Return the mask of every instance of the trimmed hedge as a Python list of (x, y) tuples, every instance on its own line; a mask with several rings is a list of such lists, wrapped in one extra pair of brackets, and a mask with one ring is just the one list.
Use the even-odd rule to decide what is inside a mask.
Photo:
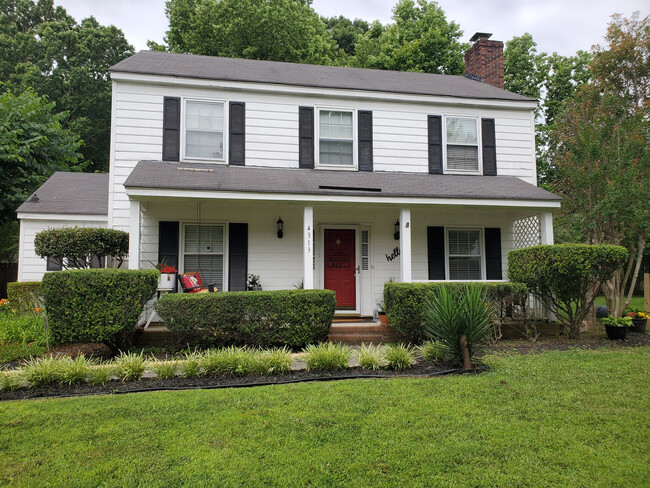
[(18, 313), (23, 314), (34, 313), (35, 309), (43, 307), (43, 299), (41, 295), (41, 282), (12, 282), (7, 284), (7, 292), (10, 308)]
[(203, 345), (243, 345), (265, 347), (286, 345), (292, 348), (299, 348), (309, 344), (325, 341), (328, 337), (335, 309), (335, 293), (329, 290), (281, 290), (277, 291), (232, 292), (190, 294), (167, 294), (155, 303), (155, 309), (164, 322), (166, 327), (173, 333), (178, 341), (194, 340)]
[[(418, 343), (427, 339), (424, 326), (426, 319), (426, 306), (439, 288), (444, 287), (449, 289), (455, 294), (460, 294), (466, 289), (467, 283), (457, 282), (409, 283), (387, 282), (384, 288), (384, 298), (390, 325), (411, 341)], [(505, 282), (501, 283), (477, 282), (480, 287), (485, 289), (488, 298), (494, 306), (496, 316), (501, 316), (503, 309), (512, 304), (524, 304), (528, 293), (528, 288), (520, 283)]]
[(114, 350), (129, 345), (145, 303), (154, 296), (160, 274), (157, 270), (92, 269), (64, 271), (46, 274), (42, 281), (42, 290), (50, 330), (55, 343), (102, 342)]
[(76, 227), (72, 228), (60, 228), (44, 230), (35, 235), (35, 253), (43, 258), (49, 257), (64, 267), (69, 268), (85, 268), (90, 267), (90, 263), (93, 256), (101, 257), (112, 257), (117, 259), (119, 268), (129, 251), (129, 233), (113, 229), (88, 227)]
[(530, 288), (532, 294), (548, 306), (561, 319), (565, 319), (568, 324), (570, 334), (573, 338), (578, 336), (582, 322), (589, 312), (592, 304), (591, 292), (596, 289), (605, 281), (611, 278), (615, 272), (625, 264), (628, 258), (628, 251), (624, 247), (611, 245), (562, 244), (560, 245), (543, 245), (511, 251), (508, 256), (508, 272), (510, 279), (524, 283)]

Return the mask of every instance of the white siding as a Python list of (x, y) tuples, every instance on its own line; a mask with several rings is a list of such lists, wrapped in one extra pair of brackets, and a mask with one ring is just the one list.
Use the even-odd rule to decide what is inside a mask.
[[(20, 224), (20, 243), (19, 266), (18, 281), (40, 281), (46, 272), (46, 259), (40, 257), (36, 255), (35, 250), (34, 240), (37, 233), (51, 228), (78, 227), (106, 227), (106, 221), (71, 220), (47, 220), (21, 219)], [(84, 219), (80, 215), (79, 219)]]

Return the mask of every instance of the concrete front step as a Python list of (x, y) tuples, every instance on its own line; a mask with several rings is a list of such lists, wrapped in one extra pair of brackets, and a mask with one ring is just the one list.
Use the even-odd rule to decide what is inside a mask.
[(377, 324), (333, 324), (328, 340), (330, 342), (338, 342), (348, 344), (374, 343), (374, 344), (399, 341), (402, 337), (395, 329)]

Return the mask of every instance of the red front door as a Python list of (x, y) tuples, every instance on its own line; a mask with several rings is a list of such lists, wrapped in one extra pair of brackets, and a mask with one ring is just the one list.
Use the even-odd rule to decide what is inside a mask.
[(347, 229), (326, 229), (324, 235), (324, 251), (325, 269), (324, 274), (325, 288), (336, 291), (337, 309), (356, 309), (355, 244), (355, 231)]

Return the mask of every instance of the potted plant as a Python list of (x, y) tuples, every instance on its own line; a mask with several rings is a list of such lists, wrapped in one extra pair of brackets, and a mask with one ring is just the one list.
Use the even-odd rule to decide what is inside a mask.
[(630, 317), (632, 321), (632, 325), (630, 328), (630, 332), (642, 333), (646, 333), (646, 327), (647, 321), (650, 317), (650, 313), (643, 310), (637, 309), (628, 309), (626, 312), (626, 316)]
[(247, 290), (250, 291), (260, 291), (263, 289), (262, 288), (259, 275), (252, 274), (248, 274), (247, 281)]
[(164, 263), (159, 263), (154, 267), (161, 273), (159, 278), (158, 289), (163, 290), (174, 290), (176, 287), (176, 277), (177, 269)]
[(388, 318), (386, 313), (386, 309), (385, 302), (382, 300), (377, 300), (377, 304), (379, 308), (378, 313), (377, 311), (379, 319), (382, 326), (388, 326), (389, 324)]
[(610, 340), (620, 340), (625, 339), (628, 327), (632, 324), (632, 320), (630, 316), (619, 317), (615, 317), (610, 315), (610, 316), (603, 318), (599, 319), (600, 322), (605, 325), (607, 335)]

